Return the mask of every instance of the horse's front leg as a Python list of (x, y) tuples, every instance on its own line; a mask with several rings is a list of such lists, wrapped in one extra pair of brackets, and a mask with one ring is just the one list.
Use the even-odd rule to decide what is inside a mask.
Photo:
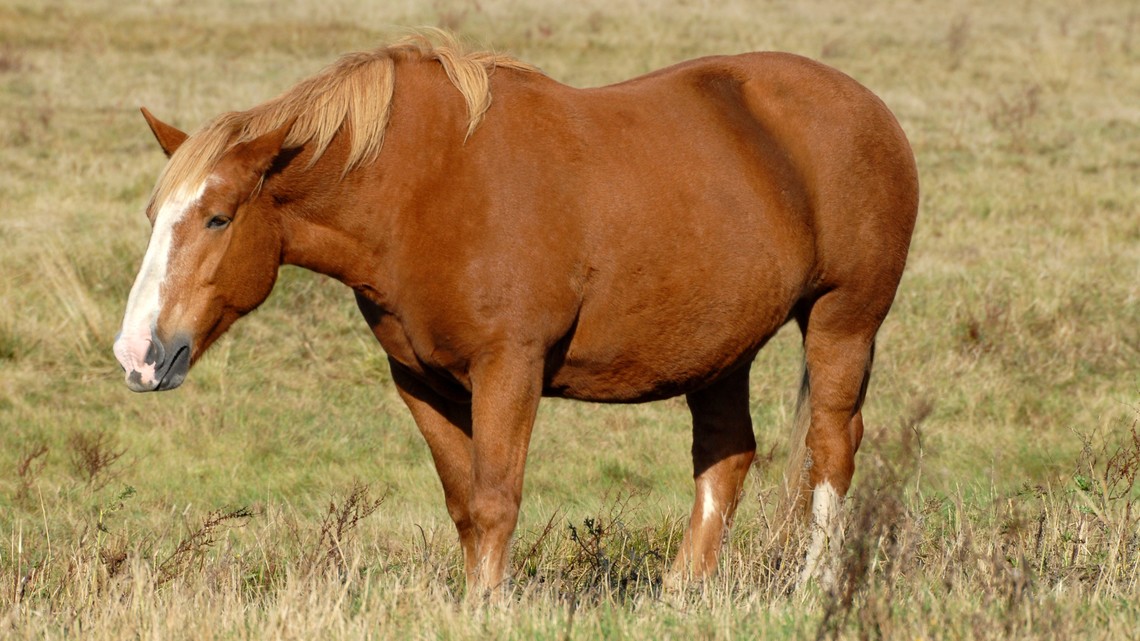
[(430, 449), (443, 489), (448, 511), (457, 529), (464, 555), (467, 584), (473, 581), (476, 562), (476, 540), (474, 524), (471, 517), (472, 477), (471, 405), (444, 398), (416, 378), (397, 362), (389, 358), (393, 380), (401, 397), (407, 406)]
[(469, 595), (479, 595), (502, 587), (509, 560), (510, 541), (516, 527), (522, 493), (525, 461), (532, 429), (542, 390), (542, 358), (511, 354), (496, 354), (472, 365), (470, 376), (472, 395), (473, 486), (470, 510), (474, 526), (476, 563), (473, 582), (468, 584)]

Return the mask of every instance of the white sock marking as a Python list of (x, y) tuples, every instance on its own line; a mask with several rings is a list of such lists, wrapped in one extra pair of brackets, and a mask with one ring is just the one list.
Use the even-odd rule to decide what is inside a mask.
[(718, 508), (715, 497), (712, 483), (706, 480), (702, 480), (701, 484), (702, 492), (702, 522), (706, 522), (715, 517), (723, 518), (723, 515)]
[(801, 585), (814, 576), (819, 577), (824, 586), (830, 586), (834, 580), (834, 572), (842, 542), (842, 532), (840, 520), (841, 499), (830, 482), (825, 481), (814, 488), (812, 498), (812, 518), (811, 531), (812, 537), (806, 557), (805, 564), (800, 580)]

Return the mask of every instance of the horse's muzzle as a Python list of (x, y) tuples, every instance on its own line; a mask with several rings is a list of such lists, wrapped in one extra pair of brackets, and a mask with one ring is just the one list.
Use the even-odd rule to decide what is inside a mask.
[(120, 336), (116, 341), (114, 347), (115, 355), (125, 372), (127, 385), (133, 391), (140, 392), (169, 390), (178, 387), (185, 380), (190, 366), (192, 341), (188, 335), (179, 333), (165, 346), (152, 329), (149, 339), (127, 338)]

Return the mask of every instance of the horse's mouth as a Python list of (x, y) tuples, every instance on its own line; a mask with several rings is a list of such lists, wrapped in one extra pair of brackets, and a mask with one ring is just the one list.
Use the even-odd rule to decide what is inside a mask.
[(177, 388), (184, 382), (188, 373), (190, 364), (190, 345), (187, 343), (179, 346), (155, 389), (157, 391), (164, 391)]

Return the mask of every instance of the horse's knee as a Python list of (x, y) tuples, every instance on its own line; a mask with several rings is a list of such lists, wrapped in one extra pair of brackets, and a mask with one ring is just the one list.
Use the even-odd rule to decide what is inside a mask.
[(490, 491), (475, 492), (470, 505), (470, 518), (472, 526), (481, 534), (497, 531), (505, 528), (513, 531), (518, 518), (520, 498), (503, 491), (490, 490)]

